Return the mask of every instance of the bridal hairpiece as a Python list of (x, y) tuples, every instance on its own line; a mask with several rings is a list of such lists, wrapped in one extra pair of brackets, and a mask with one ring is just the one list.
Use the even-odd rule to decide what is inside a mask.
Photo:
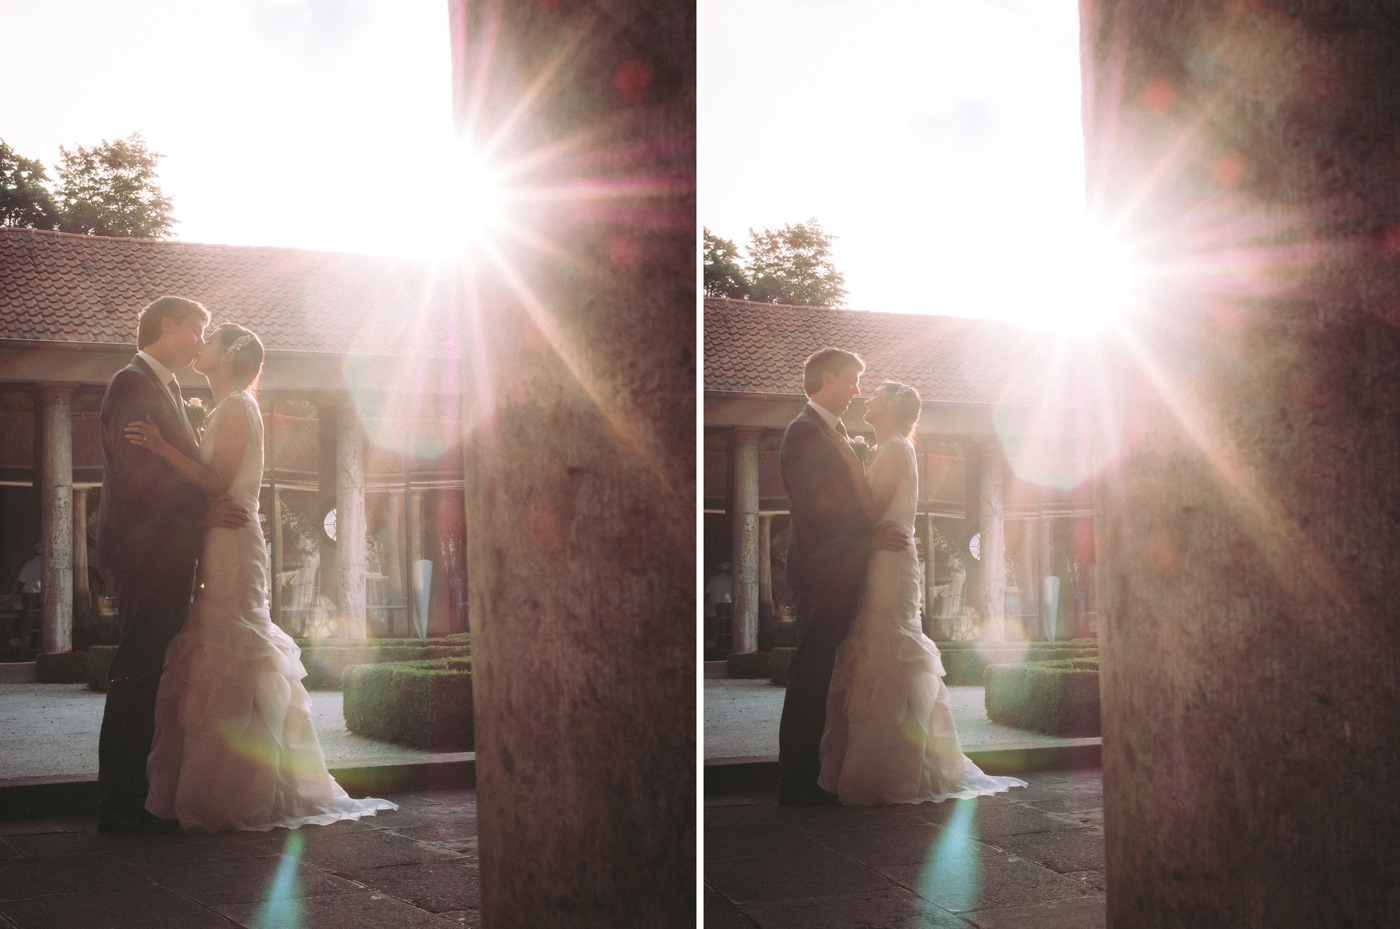
[(252, 343), (254, 337), (250, 334), (244, 334), (234, 341), (230, 347), (225, 351), (230, 354), (235, 354)]

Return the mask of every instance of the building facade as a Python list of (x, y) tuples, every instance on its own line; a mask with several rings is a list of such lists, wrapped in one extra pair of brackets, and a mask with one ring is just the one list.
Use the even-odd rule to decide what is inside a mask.
[[(936, 640), (1065, 638), (1095, 634), (1093, 508), (1093, 475), (1116, 451), (1113, 405), (1094, 392), (1092, 347), (1002, 322), (899, 313), (875, 313), (710, 299), (704, 300), (703, 570), (708, 578), (725, 562), (732, 563), (732, 605), (707, 621), (705, 641), (708, 659), (791, 643), (791, 597), (782, 580), (788, 508), (777, 458), (784, 428), (805, 402), (801, 386), (803, 361), (812, 352), (831, 345), (856, 352), (866, 362), (861, 397), (888, 379), (916, 387), (923, 403), (915, 441), (919, 462), (919, 504), (915, 541), (924, 570), (923, 626)], [(849, 432), (874, 440), (858, 397), (843, 418)]]
[[(263, 412), (266, 452), (260, 515), (272, 555), (272, 616), (290, 633), (311, 637), (421, 636), (467, 630), (465, 536), (455, 272), (451, 266), (333, 253), (108, 238), (0, 228), (0, 581), (8, 594), (20, 566), (39, 544), (43, 567), (42, 616), (12, 617), (2, 644), (9, 659), (115, 640), (113, 595), (105, 577), (88, 564), (102, 484), (99, 414), (105, 383), (134, 356), (137, 315), (145, 304), (166, 293), (197, 299), (212, 312), (212, 325), (235, 321), (259, 333), (267, 352), (256, 394)], [(201, 376), (189, 369), (178, 374), (184, 396), (208, 411), (213, 399)]]

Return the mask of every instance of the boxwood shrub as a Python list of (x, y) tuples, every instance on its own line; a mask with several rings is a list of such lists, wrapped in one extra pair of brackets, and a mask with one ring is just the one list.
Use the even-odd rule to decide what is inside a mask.
[(353, 665), (343, 671), (344, 711), (347, 727), (351, 732), (371, 738), (417, 748), (439, 751), (474, 751), (474, 731), (470, 658), (439, 658), (426, 660)]
[(466, 641), (428, 640), (411, 641), (399, 640), (323, 640), (302, 645), (301, 660), (308, 673), (303, 683), (310, 690), (330, 690), (341, 689), (344, 670), (351, 666), (376, 663), (398, 662), (470, 657), (470, 648)]
[(36, 656), (36, 672), (37, 680), (42, 683), (82, 683), (88, 680), (87, 653), (70, 651), (58, 653), (41, 653)]
[(1097, 639), (1076, 639), (1063, 642), (986, 643), (962, 641), (936, 643), (940, 651), (946, 672), (945, 683), (949, 685), (983, 685), (985, 669), (990, 665), (1022, 663), (1096, 656), (1098, 652)]
[[(468, 658), (470, 654), (469, 635), (464, 633), (442, 638), (425, 640), (294, 640), (301, 649), (301, 660), (308, 673), (302, 683), (310, 690), (340, 690), (344, 668), (354, 665), (382, 662), (450, 658)], [(90, 689), (103, 691), (107, 689), (111, 664), (117, 645), (102, 645), (89, 647), (86, 679)]]
[(728, 677), (732, 679), (762, 679), (770, 677), (770, 659), (769, 652), (759, 652), (728, 655), (726, 672)]
[(1043, 733), (1075, 737), (1101, 735), (1098, 657), (1083, 657), (987, 667), (985, 675), (985, 701), (988, 718), (997, 723)]
[[(1006, 645), (986, 645), (975, 642), (937, 642), (946, 672), (945, 683), (951, 686), (983, 686), (985, 669), (990, 664), (1062, 659), (1097, 661), (1097, 639), (1079, 639), (1059, 643), (1036, 642)], [(789, 666), (795, 647), (774, 647), (769, 657), (771, 679), (775, 684), (786, 685)]]

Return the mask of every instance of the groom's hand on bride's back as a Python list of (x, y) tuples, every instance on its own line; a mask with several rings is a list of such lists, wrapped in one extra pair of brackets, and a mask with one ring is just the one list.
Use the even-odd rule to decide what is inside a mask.
[(893, 522), (885, 521), (876, 525), (873, 531), (870, 546), (871, 550), (902, 551), (908, 548), (912, 543), (910, 536), (899, 530)]
[(204, 522), (205, 528), (217, 528), (238, 529), (248, 524), (251, 518), (249, 512), (242, 506), (234, 502), (230, 495), (225, 494), (219, 497), (211, 499), (207, 508)]

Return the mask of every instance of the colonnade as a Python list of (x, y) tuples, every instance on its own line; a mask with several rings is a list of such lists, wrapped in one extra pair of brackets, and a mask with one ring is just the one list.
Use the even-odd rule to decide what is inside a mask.
[[(731, 651), (737, 655), (757, 651), (763, 608), (772, 604), (771, 541), (772, 514), (760, 513), (759, 474), (759, 443), (765, 432), (760, 428), (744, 426), (726, 430), (732, 450), (729, 511), (732, 525), (732, 549), (733, 609)], [(1005, 564), (1005, 461), (996, 440), (968, 443), (967, 499), (976, 507), (964, 517), (981, 528), (981, 563), (997, 565)], [(1005, 637), (1005, 576), (1002, 570), (979, 570), (977, 600), (981, 608), (985, 634), (998, 641)]]
[[(36, 464), (40, 494), (41, 619), (39, 646), (42, 653), (64, 652), (73, 649), (75, 617), (88, 615), (91, 607), (87, 534), (88, 487), (74, 484), (72, 404), (78, 384), (45, 382), (38, 385), (39, 445)], [(334, 469), (339, 551), (336, 576), (339, 592), (339, 606), (344, 619), (341, 634), (349, 638), (366, 638), (368, 631), (365, 590), (367, 568), (364, 435), (356, 409), (348, 396), (337, 396), (325, 405), (325, 414), (334, 418), (335, 465)]]

